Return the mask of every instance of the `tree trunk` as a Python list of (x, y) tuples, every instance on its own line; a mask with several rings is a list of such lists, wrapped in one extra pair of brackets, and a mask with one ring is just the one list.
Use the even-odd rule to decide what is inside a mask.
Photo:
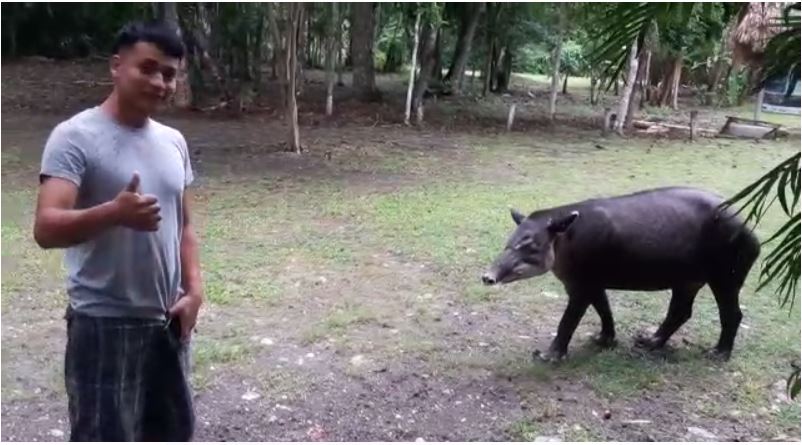
[(657, 95), (654, 99), (653, 104), (662, 107), (667, 104), (671, 94), (671, 88), (673, 84), (673, 62), (672, 60), (671, 67), (666, 67), (664, 72), (663, 77), (659, 85), (659, 90)]
[(709, 83), (708, 82), (707, 92), (711, 93), (715, 92), (720, 81), (722, 76), (724, 65), (724, 61), (720, 58), (715, 61)]
[(665, 106), (671, 103), (675, 110), (678, 93), (679, 85), (681, 75), (683, 59), (682, 55), (678, 55), (673, 58), (670, 66), (666, 71), (662, 81), (661, 82), (659, 94), (654, 104), (661, 106)]
[[(187, 56), (181, 60), (176, 77), (176, 89), (172, 99), (174, 104), (177, 108), (184, 109), (189, 108), (192, 103), (192, 98), (191, 89), (188, 77), (188, 71)], [(178, 17), (177, 6), (175, 2), (164, 2), (159, 5), (159, 19), (174, 27), (180, 38), (183, 39)]]
[(442, 61), (441, 38), (441, 32), (438, 28), (433, 55), (434, 59), (434, 64), (432, 72), (432, 80), (438, 84), (442, 83), (443, 77), (442, 70)]
[(729, 87), (729, 83), (733, 68), (733, 63), (729, 63), (727, 69), (727, 70), (722, 81), (721, 82), (721, 86), (718, 93), (719, 95), (718, 102), (718, 106), (721, 106), (722, 102), (727, 96), (726, 92), (728, 91)]
[(412, 99), (415, 80), (415, 74), (417, 66), (417, 55), (419, 48), (420, 24), (421, 15), (419, 11), (416, 15), (416, 19), (414, 29), (414, 43), (411, 58), (411, 65), (407, 93), (404, 121), (406, 125), (410, 125), (411, 112), (412, 108)]
[(482, 96), (485, 97), (492, 89), (495, 72), (494, 66), (496, 54), (496, 41), (494, 31), (496, 18), (500, 9), (500, 5), (493, 3), (487, 3), (487, 11), (485, 19), (486, 24), (485, 31), (486, 36), (487, 56), (485, 66), (483, 70), (483, 85)]
[(470, 15), (466, 18), (464, 14), (459, 36), (448, 72), (444, 80), (451, 83), (452, 92), (456, 95), (460, 95), (462, 91), (466, 66), (470, 53), (472, 44), (481, 16), (485, 8), (485, 3), (470, 3), (465, 9), (465, 13)]
[(196, 14), (186, 21), (192, 24), (188, 26), (187, 32), (190, 34), (194, 52), (197, 53), (198, 65), (205, 68), (211, 73), (224, 100), (228, 102), (232, 99), (232, 94), (226, 78), (219, 67), (218, 60), (214, 58), (210, 52), (211, 28), (204, 5), (199, 5), (195, 10)]
[(343, 56), (345, 46), (343, 42), (343, 37), (346, 33), (343, 31), (344, 17), (348, 14), (344, 3), (340, 11), (340, 20), (339, 20), (336, 46), (337, 50), (337, 62), (336, 66), (337, 76), (337, 86), (344, 86), (343, 73), (345, 64), (344, 55)]
[(325, 63), (326, 67), (326, 115), (330, 117), (333, 113), (333, 93), (335, 77), (335, 59), (336, 41), (337, 37), (336, 32), (336, 27), (339, 23), (338, 3), (333, 1), (330, 5), (326, 39), (326, 59)]
[(352, 37), (351, 41), (353, 65), (353, 87), (362, 99), (371, 100), (376, 96), (376, 92), (373, 58), (373, 51), (375, 8), (375, 2), (352, 3)]
[(564, 30), (564, 5), (560, 3), (558, 14), (558, 32), (556, 44), (552, 52), (552, 74), (549, 107), (549, 117), (552, 122), (554, 120), (556, 113), (556, 103), (559, 85), (560, 75), (559, 77)]
[(650, 79), (651, 73), (651, 69), (652, 51), (647, 49), (646, 54), (645, 66), (643, 67), (644, 71), (644, 75), (641, 81), (641, 100), (639, 106), (642, 108), (645, 102), (649, 100), (650, 98), (651, 83)]
[(597, 76), (596, 75), (595, 70), (591, 70), (590, 75), (590, 101), (591, 105), (596, 105), (596, 99), (597, 101), (596, 94), (596, 86), (598, 82)]
[(751, 66), (747, 65), (747, 76), (746, 81), (744, 85), (740, 91), (737, 97), (737, 105), (740, 106), (744, 104), (749, 94), (749, 92), (753, 90), (753, 86), (755, 82), (755, 70)]
[(287, 81), (288, 77), (286, 71), (286, 51), (277, 19), (277, 13), (279, 5), (275, 3), (269, 3), (264, 5), (269, 26), (269, 30), (272, 36), (273, 42), (273, 69), (277, 74), (281, 95), (280, 100), (283, 108), (288, 107), (288, 96), (286, 95), (287, 87)]
[(296, 63), (297, 71), (296, 75), (297, 79), (296, 86), (298, 95), (302, 95), (305, 83), (305, 50), (308, 37), (306, 30), (307, 20), (307, 5), (313, 5), (313, 3), (300, 3), (300, 10), (299, 27), (296, 45), (296, 60), (301, 62)]
[(271, 45), (271, 80), (275, 80), (278, 79), (279, 50), (273, 45)]
[(264, 54), (264, 28), (265, 22), (262, 9), (258, 8), (256, 13), (258, 18), (256, 32), (254, 38), (254, 43), (251, 49), (251, 56), (252, 62), (250, 63), (251, 69), (251, 76), (253, 80), (253, 87), (255, 92), (257, 93), (261, 90), (262, 76), (262, 66), (265, 59)]
[(709, 93), (715, 93), (722, 76), (726, 63), (724, 56), (728, 50), (731, 27), (728, 25), (724, 30), (719, 44), (718, 51), (716, 55), (712, 74), (707, 91)]
[(490, 92), (498, 92), (498, 67), (501, 57), (503, 54), (504, 48), (500, 44), (497, 39), (494, 39), (492, 58), (490, 68)]
[(562, 89), (562, 94), (565, 95), (567, 94), (567, 86), (569, 75), (569, 73), (566, 73), (564, 77)]
[(471, 94), (474, 94), (475, 90), (475, 88), (474, 88), (477, 70), (475, 66), (469, 66), (471, 71), (470, 82), (469, 89), (470, 87)]
[(435, 63), (435, 47), (437, 35), (437, 29), (434, 24), (429, 23), (423, 26), (420, 43), (421, 44), (420, 63), (421, 69), (414, 89), (413, 106), (417, 112), (417, 118), (419, 125), (423, 120), (423, 99), (430, 80), (432, 76)]
[(637, 38), (631, 45), (628, 58), (628, 68), (627, 81), (622, 95), (620, 99), (619, 109), (617, 113), (615, 124), (615, 129), (618, 134), (623, 136), (624, 130), (625, 118), (629, 109), (630, 97), (635, 86), (638, 68), (638, 61), (637, 56)]
[(306, 66), (310, 68), (314, 67), (315, 63), (315, 59), (313, 53), (313, 49), (314, 37), (312, 33), (313, 27), (312, 19), (314, 10), (315, 3), (311, 2), (306, 5), (304, 26), (302, 30), (302, 34), (306, 44), (305, 61)]
[(624, 128), (628, 131), (631, 127), (634, 116), (640, 108), (641, 98), (643, 94), (643, 80), (648, 70), (647, 62), (649, 55), (647, 51), (642, 51), (638, 57), (638, 66), (636, 76), (630, 97), (627, 112), (624, 121)]
[(289, 13), (286, 37), (287, 45), (285, 57), (286, 62), (285, 69), (285, 73), (287, 73), (287, 88), (285, 93), (287, 98), (286, 119), (289, 132), (288, 143), (289, 150), (299, 154), (301, 153), (298, 119), (298, 110), (296, 96), (296, 82), (298, 51), (298, 43), (301, 26), (304, 5), (301, 3), (291, 3), (289, 6)]
[(672, 109), (677, 111), (678, 107), (678, 96), (680, 84), (682, 70), (683, 58), (680, 54), (675, 60), (673, 77), (672, 98)]
[(503, 51), (498, 64), (501, 65), (501, 71), (497, 73), (496, 80), (497, 78), (496, 89), (497, 92), (504, 92), (508, 90), (511, 79), (513, 56), (514, 55), (508, 45)]
[(488, 91), (491, 90), (492, 85), (493, 71), (493, 64), (495, 49), (495, 45), (494, 40), (491, 35), (488, 39), (488, 47), (487, 58), (483, 75), (484, 81), (482, 95), (483, 97), (487, 95)]

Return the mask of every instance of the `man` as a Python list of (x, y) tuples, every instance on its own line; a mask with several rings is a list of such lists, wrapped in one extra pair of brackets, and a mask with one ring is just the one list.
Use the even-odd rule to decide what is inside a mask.
[(190, 195), (186, 189), (194, 180), (186, 143), (180, 132), (149, 118), (176, 89), (176, 76), (184, 51), (178, 31), (163, 23), (132, 23), (121, 30), (114, 45), (109, 67), (115, 88), (103, 104), (83, 111), (56, 126), (45, 145), (41, 166), (39, 195), (33, 234), (41, 248), (66, 248), (65, 261), (68, 273), (67, 343), (65, 357), (65, 375), (72, 441), (183, 441), (192, 439), (195, 417), (188, 380), (188, 344), (203, 299), (197, 241), (190, 216)]

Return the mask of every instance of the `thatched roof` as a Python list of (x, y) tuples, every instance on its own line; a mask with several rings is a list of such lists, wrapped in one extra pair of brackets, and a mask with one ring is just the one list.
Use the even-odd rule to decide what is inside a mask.
[(731, 35), (731, 41), (735, 47), (742, 47), (739, 49), (758, 54), (763, 52), (770, 39), (782, 30), (777, 25), (782, 16), (785, 3), (773, 2), (751, 2), (744, 6), (744, 9), (740, 15), (738, 23)]

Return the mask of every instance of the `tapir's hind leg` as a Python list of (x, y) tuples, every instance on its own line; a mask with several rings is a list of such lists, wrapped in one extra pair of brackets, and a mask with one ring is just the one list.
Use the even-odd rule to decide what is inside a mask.
[(711, 288), (713, 292), (718, 306), (721, 326), (721, 333), (717, 344), (710, 354), (712, 357), (727, 360), (729, 359), (734, 345), (734, 341), (743, 316), (739, 303), (739, 294), (740, 288), (729, 284), (710, 283)]
[(717, 302), (722, 330), (717, 344), (710, 354), (714, 358), (729, 360), (734, 345), (734, 341), (743, 316), (739, 302), (739, 294), (748, 275), (760, 252), (760, 244), (753, 234), (747, 232), (743, 232), (736, 237), (715, 263), (709, 280), (709, 284)]
[(615, 346), (615, 331), (613, 318), (607, 294), (604, 290), (601, 290), (595, 294), (590, 302), (600, 317), (601, 327), (601, 331), (594, 339), (597, 345), (607, 348)]
[(672, 294), (667, 315), (665, 319), (658, 329), (652, 336), (636, 338), (636, 343), (640, 346), (652, 349), (658, 349), (663, 347), (670, 338), (692, 315), (692, 308), (695, 298), (703, 284), (686, 284), (672, 289)]

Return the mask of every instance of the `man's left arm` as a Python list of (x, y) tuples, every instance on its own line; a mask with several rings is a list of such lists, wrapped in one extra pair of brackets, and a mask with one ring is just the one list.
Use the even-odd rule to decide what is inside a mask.
[(171, 316), (178, 316), (181, 322), (182, 334), (182, 340), (188, 340), (196, 324), (198, 312), (203, 302), (203, 295), (198, 238), (194, 228), (193, 220), (191, 216), (191, 210), (192, 196), (190, 190), (185, 190), (182, 203), (183, 221), (182, 235), (180, 242), (180, 257), (182, 273), (181, 281), (184, 294), (170, 310)]

